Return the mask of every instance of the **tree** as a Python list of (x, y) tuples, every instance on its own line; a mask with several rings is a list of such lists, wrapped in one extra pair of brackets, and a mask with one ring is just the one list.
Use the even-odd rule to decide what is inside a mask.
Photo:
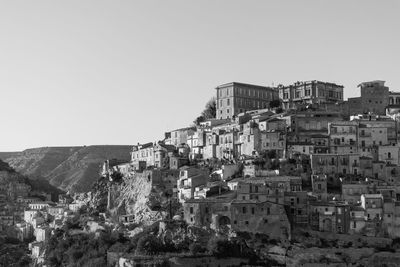
[(281, 104), (280, 100), (276, 99), (277, 100), (273, 100), (269, 102), (269, 107), (272, 108), (277, 108), (281, 106)]
[(196, 255), (205, 251), (205, 248), (198, 243), (192, 243), (189, 245), (189, 249), (192, 255), (196, 256)]
[(215, 256), (220, 257), (227, 257), (231, 255), (232, 249), (231, 243), (230, 243), (228, 239), (220, 237), (212, 237), (209, 241), (207, 245), (207, 248), (210, 253)]
[(136, 251), (137, 254), (142, 255), (144, 254), (153, 255), (162, 251), (162, 245), (159, 239), (152, 235), (145, 235), (147, 236), (142, 236), (138, 241)]
[(194, 124), (197, 125), (206, 120), (215, 118), (216, 116), (216, 101), (215, 97), (213, 97), (207, 102), (205, 108), (198, 117), (194, 120)]

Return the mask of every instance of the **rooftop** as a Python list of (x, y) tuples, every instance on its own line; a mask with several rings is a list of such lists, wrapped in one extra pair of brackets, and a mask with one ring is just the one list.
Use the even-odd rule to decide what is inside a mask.
[(360, 83), (357, 87), (362, 87), (366, 85), (374, 84), (378, 84), (382, 86), (384, 86), (385, 82), (386, 81), (380, 80), (373, 80), (375, 81), (364, 82)]
[(293, 86), (303, 85), (306, 84), (310, 84), (314, 83), (321, 84), (331, 85), (341, 87), (343, 88), (344, 87), (343, 85), (339, 85), (335, 83), (329, 82), (325, 82), (317, 80), (311, 80), (307, 81), (299, 81), (295, 82), (292, 84), (288, 86), (282, 86), (284, 85), (280, 86), (284, 88), (286, 87)]
[(269, 89), (273, 90), (276, 89), (271, 87), (258, 85), (244, 83), (238, 82), (229, 82), (231, 83), (226, 83), (218, 86), (214, 89), (217, 89), (233, 86), (237, 85), (249, 87), (257, 87), (261, 89)]
[(366, 198), (383, 198), (382, 194), (364, 194), (361, 196), (364, 196)]

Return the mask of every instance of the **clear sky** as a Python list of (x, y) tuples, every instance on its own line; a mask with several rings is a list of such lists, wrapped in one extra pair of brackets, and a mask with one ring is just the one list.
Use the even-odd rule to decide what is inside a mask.
[(102, 144), (134, 144), (141, 142), (161, 140), (165, 131), (190, 125), (209, 99), (214, 95), (216, 85), (233, 81), (267, 85), (315, 79), (339, 83), (345, 85), (345, 98), (359, 95), (356, 84), (370, 80), (385, 80), (392, 91), (400, 91), (400, 0), (374, 1), (323, 1), (269, 1), (201, 0), (118, 1), (84, 0), (74, 1), (13, 0), (0, 2), (0, 151), (15, 151), (33, 147)]

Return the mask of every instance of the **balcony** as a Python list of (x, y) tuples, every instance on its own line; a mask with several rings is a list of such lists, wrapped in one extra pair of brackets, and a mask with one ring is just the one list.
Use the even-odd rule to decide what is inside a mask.
[(361, 131), (360, 136), (361, 137), (372, 137), (372, 134), (370, 133), (362, 133)]

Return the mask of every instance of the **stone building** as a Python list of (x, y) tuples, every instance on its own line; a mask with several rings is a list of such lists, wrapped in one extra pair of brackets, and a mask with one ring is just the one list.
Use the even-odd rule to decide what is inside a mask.
[(364, 228), (366, 224), (365, 223), (365, 212), (363, 208), (359, 206), (351, 206), (350, 209), (350, 221), (349, 234), (353, 234), (360, 233)]
[(267, 234), (270, 238), (286, 239), (290, 239), (291, 231), (290, 224), (283, 205), (280, 205), (276, 203), (266, 201), (264, 202), (260, 202), (256, 200), (233, 200), (231, 203), (231, 226), (234, 231), (257, 233)]
[(381, 115), (386, 115), (386, 108), (389, 104), (389, 88), (385, 86), (385, 81), (375, 80), (376, 81), (364, 82), (359, 84), (361, 95), (360, 97), (350, 98), (348, 99), (349, 103), (349, 110), (351, 115), (358, 114), (367, 114), (369, 113)]
[(143, 165), (146, 167), (152, 166), (160, 168), (163, 167), (168, 167), (168, 153), (176, 153), (176, 146), (166, 144), (162, 142), (156, 143), (148, 143), (140, 145), (133, 146), (131, 154), (131, 164), (134, 170), (142, 170), (144, 169)]
[(389, 91), (389, 96), (388, 105), (391, 106), (400, 105), (400, 92)]
[(335, 201), (330, 202), (318, 202), (310, 203), (310, 210), (309, 214), (310, 220), (310, 224), (311, 228), (319, 231), (337, 233), (348, 233), (349, 229), (350, 221), (350, 207), (346, 203)]
[(237, 192), (237, 200), (252, 200), (267, 201), (284, 205), (284, 192), (293, 192), (302, 191), (302, 182), (301, 177), (287, 176), (272, 176), (270, 177), (258, 177), (246, 178), (238, 181)]
[(274, 88), (256, 85), (233, 82), (230, 83), (224, 84), (216, 87), (217, 93), (216, 101), (217, 110), (216, 114), (216, 118), (221, 119), (229, 119), (236, 115), (247, 111), (259, 109), (264, 109), (269, 107), (269, 102), (273, 100), (278, 100), (278, 91)]
[(400, 159), (399, 155), (400, 151), (400, 149), (399, 145), (384, 145), (386, 146), (380, 145), (378, 148), (378, 160), (381, 161), (386, 162), (386, 164), (394, 165), (399, 166), (400, 164), (399, 159)]
[(179, 178), (177, 182), (178, 199), (181, 203), (185, 201), (194, 197), (195, 188), (202, 185), (206, 184), (208, 180), (208, 170), (204, 169), (204, 170), (191, 167), (182, 167), (180, 170)]
[(312, 188), (312, 192), (314, 196), (316, 196), (318, 201), (327, 201), (328, 194), (327, 193), (327, 176), (322, 174), (318, 175), (314, 175), (311, 175)]
[(357, 203), (360, 203), (361, 199), (361, 195), (370, 193), (370, 187), (369, 183), (362, 181), (343, 181), (342, 186), (342, 199), (348, 203), (353, 205), (357, 205)]
[(204, 145), (205, 147), (206, 139), (205, 141), (206, 136), (205, 132), (203, 129), (199, 128), (195, 132), (191, 133), (187, 136), (187, 145), (188, 145), (190, 149), (190, 153), (189, 158), (193, 160), (194, 159), (198, 159), (203, 158), (204, 151), (203, 150)]
[(343, 101), (343, 86), (332, 83), (325, 82), (313, 80), (314, 81), (297, 82), (291, 85), (287, 86), (279, 86), (279, 97), (283, 104), (283, 109), (295, 109), (301, 106), (312, 104), (333, 103), (339, 103)]
[(284, 203), (288, 218), (292, 225), (297, 226), (301, 226), (303, 227), (308, 225), (308, 196), (307, 191), (292, 191), (290, 192), (284, 192)]
[(351, 121), (339, 121), (335, 122), (331, 122), (328, 127), (329, 139), (330, 153), (341, 154), (349, 154), (358, 152), (358, 123)]
[(338, 112), (329, 112), (321, 110), (310, 110), (297, 111), (282, 118), (286, 120), (287, 130), (286, 142), (287, 144), (287, 154), (290, 156), (295, 153), (310, 155), (316, 153), (322, 153), (328, 150), (329, 146), (328, 141), (328, 128), (329, 123), (340, 121), (342, 120), (341, 114)]
[(383, 227), (391, 238), (396, 238), (400, 237), (400, 202), (398, 201), (388, 200), (384, 200), (384, 205), (383, 212), (384, 210), (383, 223)]
[(251, 120), (243, 125), (243, 129), (239, 135), (240, 144), (241, 144), (239, 149), (238, 152), (239, 155), (247, 155), (249, 156), (258, 154), (261, 150), (261, 133), (257, 123)]
[(360, 174), (360, 158), (359, 154), (312, 154), (311, 157), (311, 168), (313, 174), (323, 174), (327, 175), (328, 179), (328, 183), (338, 184), (339, 182), (337, 178), (342, 175), (353, 174), (355, 175)]
[(365, 211), (365, 215), (367, 220), (371, 220), (376, 219), (381, 220), (383, 216), (383, 198), (382, 194), (365, 194), (361, 195), (361, 206)]
[(196, 199), (188, 200), (183, 204), (184, 214), (184, 220), (190, 225), (205, 226), (214, 229), (218, 229), (229, 228), (235, 231), (257, 233), (267, 234), (270, 238), (281, 239), (290, 239), (291, 230), (289, 221), (283, 205), (281, 205), (267, 201), (247, 200), (213, 199), (208, 198), (206, 199)]
[(166, 133), (166, 136), (169, 136), (169, 140), (165, 142), (165, 144), (170, 145), (176, 146), (176, 147), (182, 144), (187, 144), (187, 142), (190, 137), (196, 130), (196, 128), (194, 127), (187, 127), (185, 128), (177, 129), (170, 132)]

